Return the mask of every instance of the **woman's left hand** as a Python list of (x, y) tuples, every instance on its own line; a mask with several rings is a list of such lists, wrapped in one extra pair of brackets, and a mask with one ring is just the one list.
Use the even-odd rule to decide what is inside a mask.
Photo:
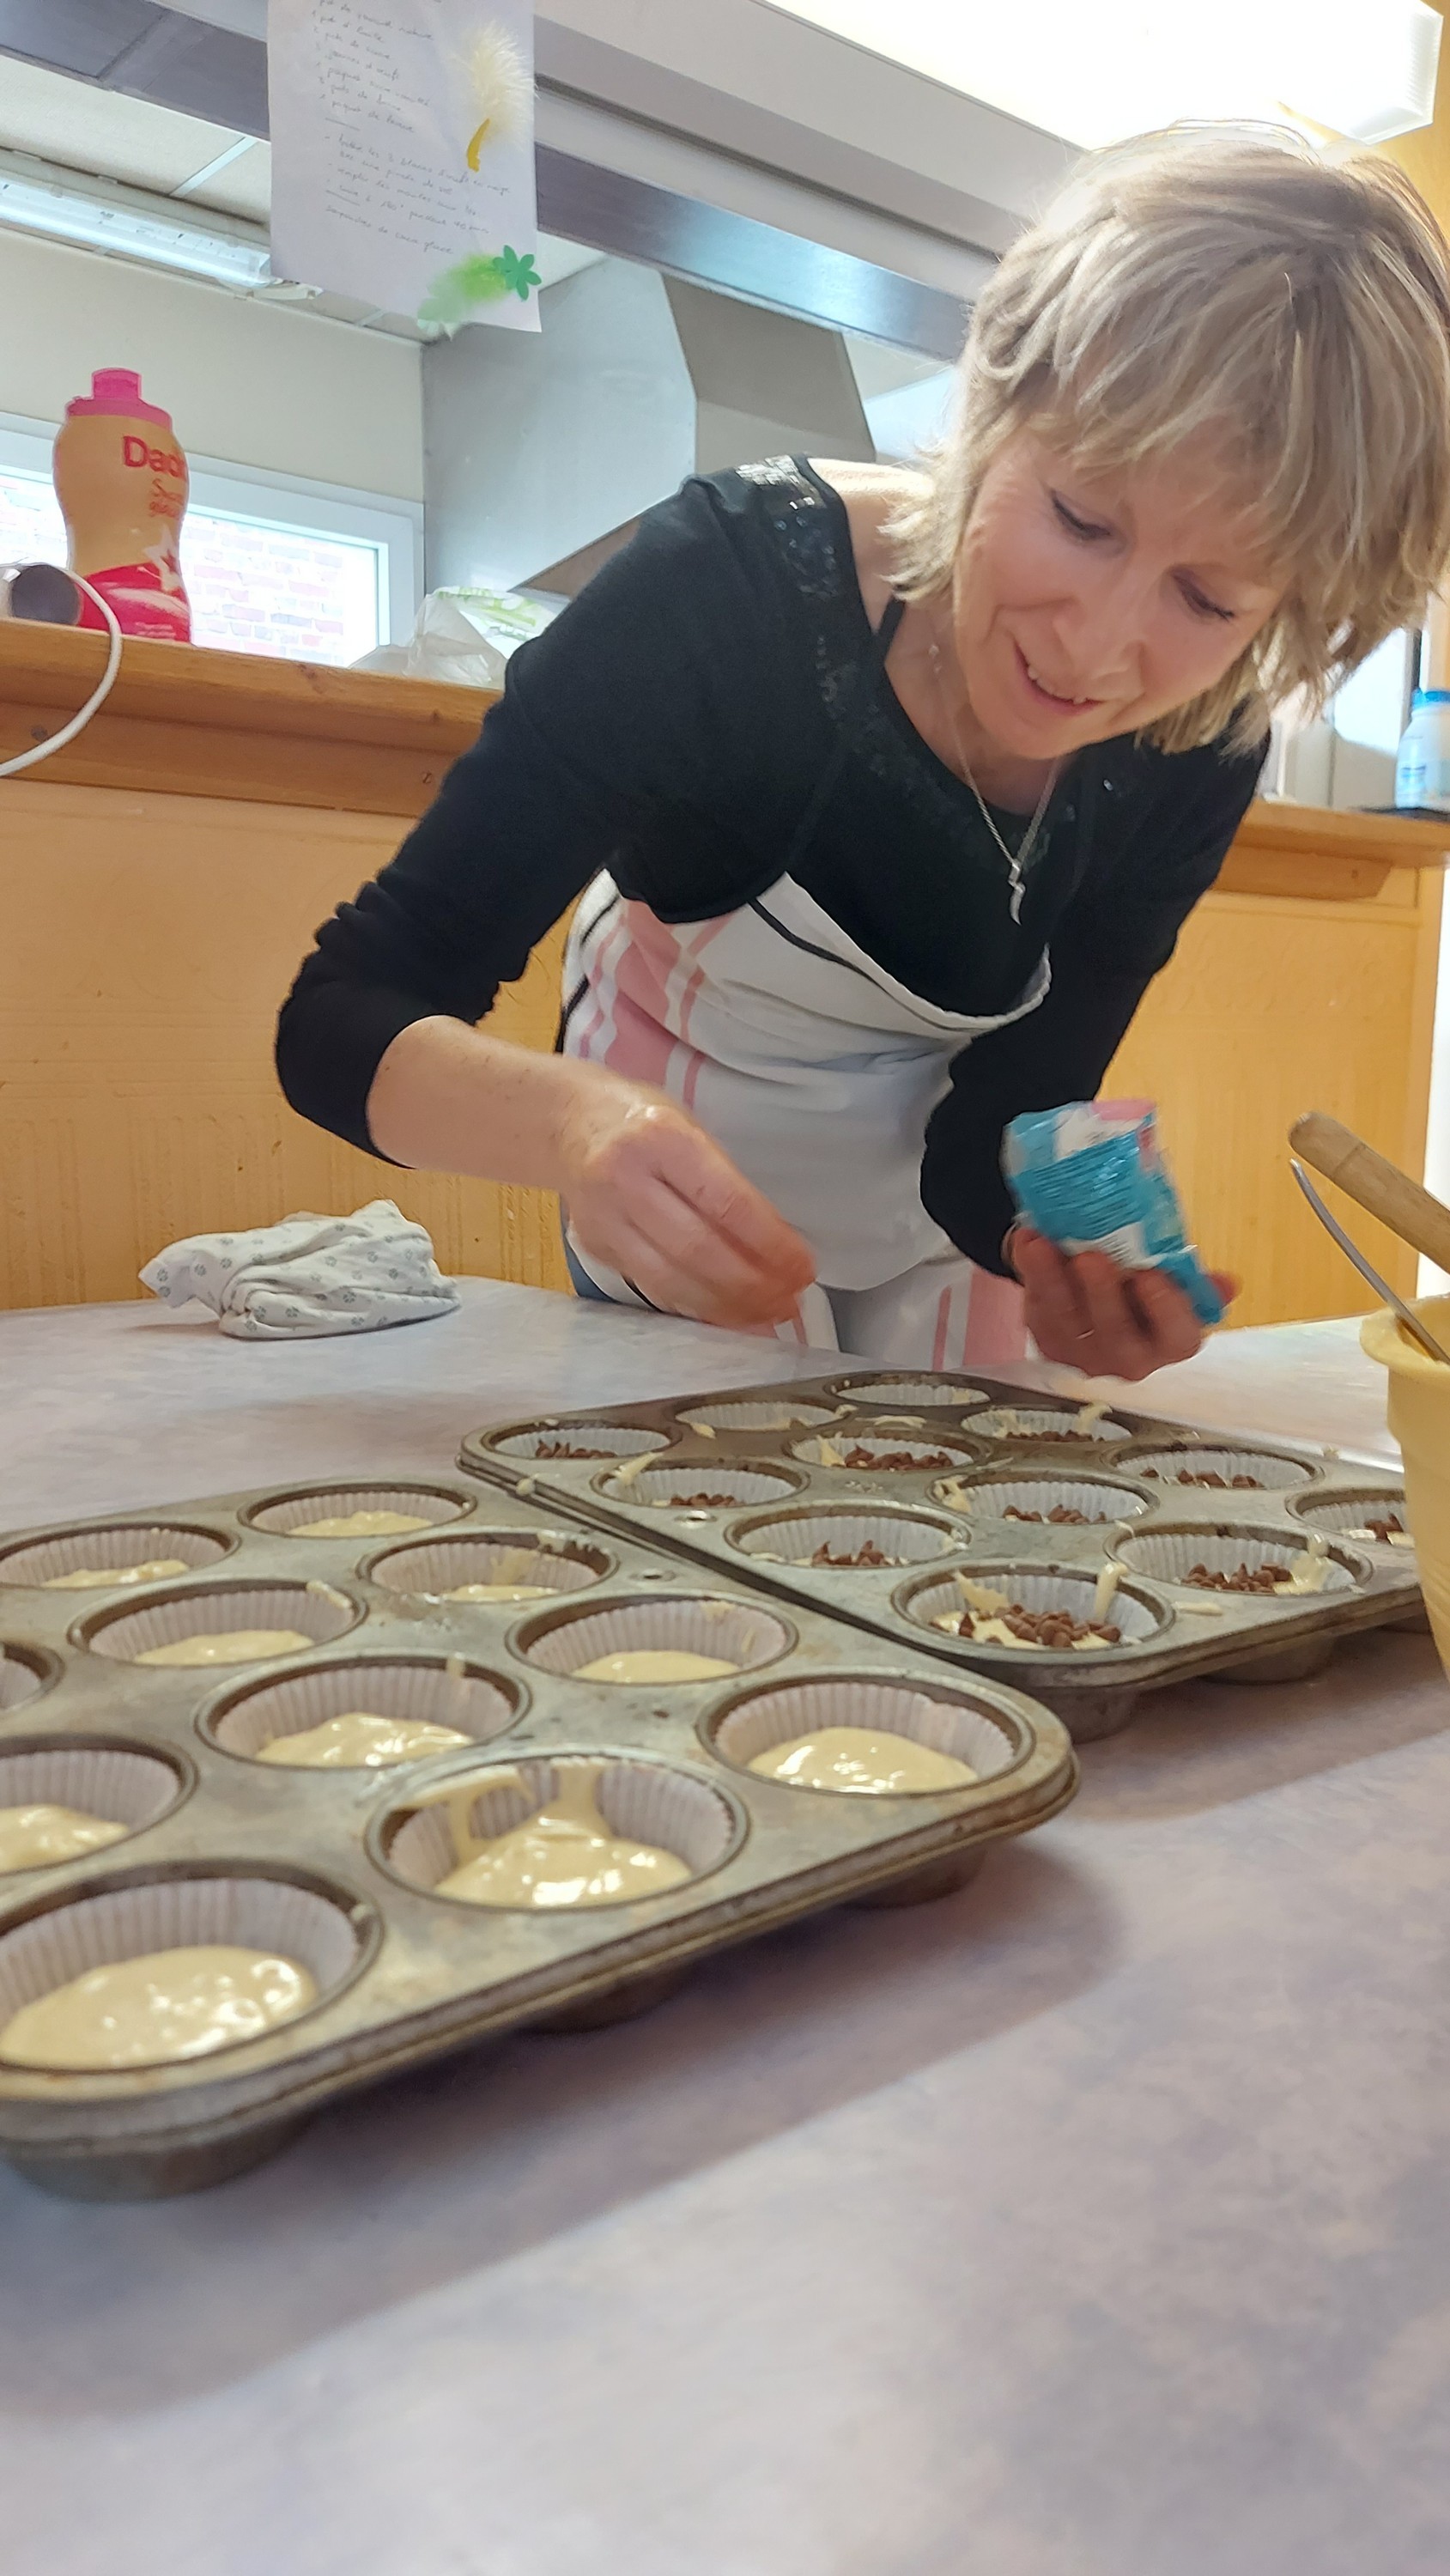
[[(1201, 1346), (1204, 1335), (1185, 1294), (1164, 1273), (1152, 1270), (1123, 1271), (1104, 1253), (1089, 1251), (1071, 1257), (1031, 1229), (1018, 1225), (1009, 1236), (1005, 1250), (1025, 1291), (1027, 1326), (1042, 1357), (1090, 1374), (1137, 1381), (1161, 1368), (1191, 1358)], [(1214, 1283), (1226, 1304), (1237, 1294), (1238, 1282), (1225, 1274), (1212, 1273)]]

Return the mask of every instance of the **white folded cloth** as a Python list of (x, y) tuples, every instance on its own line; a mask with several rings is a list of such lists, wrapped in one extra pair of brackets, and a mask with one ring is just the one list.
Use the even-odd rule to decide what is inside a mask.
[(458, 1288), (438, 1271), (427, 1229), (405, 1218), (395, 1203), (379, 1199), (343, 1218), (302, 1212), (268, 1228), (183, 1239), (164, 1248), (139, 1274), (143, 1284), (172, 1308), (196, 1299), (214, 1309), (224, 1333), (241, 1338), (290, 1338), (342, 1334), (426, 1320), (458, 1307)]

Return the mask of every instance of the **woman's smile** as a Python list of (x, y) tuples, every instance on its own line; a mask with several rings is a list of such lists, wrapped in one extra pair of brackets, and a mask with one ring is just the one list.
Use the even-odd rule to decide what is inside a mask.
[(1008, 440), (983, 477), (960, 552), (951, 608), (951, 636), (965, 701), (958, 714), (973, 769), (990, 773), (995, 762), (1058, 760), (1092, 742), (1142, 729), (1215, 684), (1241, 656), (1278, 603), (1278, 587), (1262, 562), (1251, 520), (1228, 484), (1222, 458), (1205, 449), (1139, 465), (1131, 475), (1097, 476), (1029, 430)]

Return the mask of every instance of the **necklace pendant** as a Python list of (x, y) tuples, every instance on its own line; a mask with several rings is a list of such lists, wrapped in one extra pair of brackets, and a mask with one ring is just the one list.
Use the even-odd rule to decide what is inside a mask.
[(1011, 872), (1010, 884), (1009, 915), (1014, 924), (1020, 923), (1022, 905), (1025, 894), (1025, 882), (1018, 866), (1014, 863)]

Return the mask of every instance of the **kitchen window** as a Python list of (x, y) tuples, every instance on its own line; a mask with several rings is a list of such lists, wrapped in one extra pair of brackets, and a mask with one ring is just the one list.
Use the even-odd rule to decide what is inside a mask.
[[(181, 554), (197, 645), (344, 665), (386, 642), (407, 638), (421, 592), (422, 512), (418, 505), (202, 459), (191, 459), (191, 498), (182, 531)], [(52, 427), (0, 416), (0, 565), (65, 560), (67, 538), (50, 479)]]

